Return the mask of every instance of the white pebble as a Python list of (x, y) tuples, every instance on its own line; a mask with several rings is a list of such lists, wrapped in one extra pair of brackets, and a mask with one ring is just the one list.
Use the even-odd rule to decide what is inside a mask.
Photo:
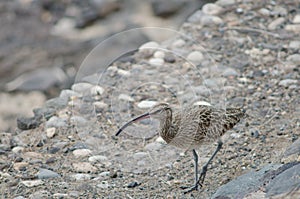
[(78, 174), (71, 175), (71, 178), (77, 181), (81, 181), (90, 180), (91, 179), (91, 175), (89, 174), (78, 173)]
[(215, 4), (222, 6), (226, 6), (230, 5), (235, 4), (235, 0), (218, 0)]
[(99, 155), (94, 155), (96, 156), (92, 156), (87, 159), (91, 162), (103, 162), (108, 160), (109, 159), (105, 156)]
[(89, 83), (81, 82), (82, 83), (77, 83), (73, 85), (71, 86), (73, 87), (71, 87), (73, 91), (80, 93), (86, 93), (92, 86), (93, 88), (93, 85)]
[(221, 9), (223, 8), (215, 4), (211, 3), (206, 3), (208, 4), (205, 4), (202, 8), (203, 13), (210, 15), (217, 15), (221, 13), (223, 9)]
[(201, 63), (201, 62), (203, 59), (204, 58), (202, 53), (198, 51), (194, 51), (192, 52), (187, 56), (187, 60), (192, 62), (192, 63), (197, 65), (197, 64)]
[(165, 52), (161, 51), (156, 51), (153, 56), (156, 58), (161, 58), (162, 60), (165, 56)]
[(135, 101), (134, 98), (131, 97), (131, 96), (124, 94), (120, 94), (118, 98), (120, 100), (129, 101), (130, 102), (134, 102)]
[(97, 108), (101, 109), (105, 109), (109, 106), (107, 104), (101, 101), (96, 101), (95, 103), (94, 101), (94, 106)]
[(12, 151), (14, 153), (20, 153), (24, 151), (24, 147), (18, 146), (17, 146), (13, 148)]
[(118, 75), (127, 77), (131, 75), (132, 74), (128, 71), (122, 69), (118, 69), (118, 72), (117, 70)]
[(160, 135), (156, 140), (156, 142), (163, 144), (166, 144), (166, 142)]
[(300, 23), (300, 15), (299, 14), (295, 16), (293, 20), (293, 24), (294, 23), (297, 24), (295, 23)]
[(149, 60), (149, 64), (151, 64), (153, 66), (162, 66), (164, 64), (164, 60), (160, 58), (152, 58)]
[(300, 41), (299, 41), (293, 40), (295, 41), (290, 41), (289, 46), (289, 48), (296, 49), (300, 49)]
[(21, 183), (25, 185), (27, 187), (32, 188), (30, 187), (35, 187), (43, 184), (43, 181), (41, 180), (29, 180), (27, 181), (22, 181)]
[(157, 102), (156, 101), (144, 100), (145, 101), (141, 101), (140, 104), (139, 102), (137, 106), (142, 109), (150, 108), (157, 104)]
[(73, 151), (73, 155), (77, 158), (89, 156), (92, 152), (91, 150), (87, 149), (77, 149)]
[(46, 131), (46, 136), (49, 138), (53, 138), (56, 133), (56, 128), (54, 127), (50, 127), (52, 128), (47, 128)]
[(180, 39), (177, 40), (172, 43), (173, 48), (174, 47), (183, 47), (184, 46), (186, 42), (184, 40)]

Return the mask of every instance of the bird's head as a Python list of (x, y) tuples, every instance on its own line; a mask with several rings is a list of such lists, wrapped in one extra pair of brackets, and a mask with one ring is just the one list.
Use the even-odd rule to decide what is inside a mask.
[(166, 115), (165, 115), (168, 110), (171, 110), (170, 106), (166, 103), (160, 103), (154, 106), (147, 112), (134, 118), (128, 122), (123, 125), (118, 131), (116, 134), (117, 137), (127, 126), (128, 126), (135, 122), (148, 118), (152, 117), (156, 119), (162, 119), (166, 117)]

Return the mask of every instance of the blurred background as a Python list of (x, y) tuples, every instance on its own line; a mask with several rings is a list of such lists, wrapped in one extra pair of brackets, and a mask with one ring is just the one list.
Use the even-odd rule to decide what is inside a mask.
[[(97, 44), (114, 34), (134, 28), (153, 26), (177, 30), (187, 17), (206, 3), (213, 1), (197, 0), (155, 0), (149, 1), (125, 0), (34, 0), (12, 0), (8, 1), (0, 1), (0, 101), (0, 130), (10, 132), (16, 129), (16, 117), (21, 116), (33, 116), (32, 109), (41, 106), (47, 99), (57, 96), (61, 89), (68, 88), (72, 85), (77, 71), (84, 59)], [(153, 39), (149, 34), (132, 35), (132, 36), (105, 47), (106, 53), (99, 56), (97, 61), (101, 60), (101, 56), (106, 57), (116, 53), (115, 51), (119, 45), (128, 45), (138, 46)], [(154, 39), (165, 39), (166, 35), (159, 35), (163, 38)]]

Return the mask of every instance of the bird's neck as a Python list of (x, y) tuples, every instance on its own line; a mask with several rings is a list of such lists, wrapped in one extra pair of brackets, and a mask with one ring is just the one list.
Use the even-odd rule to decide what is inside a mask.
[(166, 112), (165, 110), (165, 117), (161, 118), (160, 121), (160, 136), (168, 143), (172, 140), (174, 136), (173, 136), (171, 131), (172, 119), (172, 112), (171, 110), (167, 110)]

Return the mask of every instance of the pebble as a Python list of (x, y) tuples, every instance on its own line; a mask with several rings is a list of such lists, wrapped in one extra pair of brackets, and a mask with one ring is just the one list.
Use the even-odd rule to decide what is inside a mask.
[(295, 24), (300, 23), (300, 14), (296, 15), (294, 16), (296, 17), (294, 17), (292, 22)]
[(219, 15), (223, 10), (224, 9), (220, 6), (216, 4), (210, 3), (205, 4), (202, 8), (202, 12), (205, 14), (210, 15)]
[(83, 83), (77, 83), (72, 85), (71, 89), (76, 92), (78, 93), (82, 93), (83, 94), (87, 93), (87, 91), (88, 91), (95, 85), (93, 85), (89, 83), (81, 82)]
[(27, 181), (21, 181), (21, 183), (25, 185), (25, 186), (29, 188), (38, 186), (44, 184), (42, 180), (29, 180)]
[(25, 197), (21, 196), (17, 196), (17, 197), (12, 198), (14, 199), (27, 199)]
[(75, 171), (79, 172), (88, 173), (95, 173), (98, 169), (89, 163), (87, 162), (82, 162), (78, 163), (73, 163), (72, 165)]
[(149, 151), (157, 151), (163, 147), (163, 145), (162, 144), (157, 142), (155, 142), (147, 144), (144, 148)]
[(76, 158), (80, 158), (89, 156), (92, 152), (91, 150), (87, 149), (77, 149), (73, 151), (73, 154)]
[(54, 116), (50, 118), (46, 123), (46, 128), (55, 127), (57, 128), (62, 127), (66, 127), (67, 125), (67, 121), (65, 119), (57, 117), (58, 116)]
[(24, 151), (24, 147), (18, 146), (17, 146), (13, 148), (12, 151), (14, 153), (20, 153)]
[(167, 144), (165, 140), (160, 136), (155, 140), (155, 141), (161, 144)]
[(77, 173), (78, 174), (71, 175), (71, 178), (77, 181), (84, 181), (89, 180), (93, 177), (89, 174)]
[(198, 51), (194, 51), (192, 52), (187, 56), (187, 60), (192, 62), (192, 63), (196, 65), (200, 64), (204, 57), (202, 53)]
[(70, 99), (72, 97), (82, 97), (82, 95), (72, 90), (66, 89), (64, 90), (62, 90), (59, 96), (61, 98)]
[(91, 95), (95, 95), (93, 96), (98, 95), (102, 95), (104, 92), (104, 88), (100, 87), (102, 86), (96, 85), (92, 87), (91, 86), (90, 91)]
[(109, 188), (109, 185), (107, 181), (103, 181), (99, 184), (97, 184), (97, 187), (102, 189), (106, 189)]
[(285, 30), (290, 31), (297, 33), (300, 33), (300, 24), (289, 24), (285, 26)]
[(138, 153), (134, 153), (133, 156), (134, 159), (141, 159), (148, 156), (148, 153), (144, 152), (136, 152)]
[(223, 23), (223, 21), (220, 17), (208, 15), (205, 15), (201, 17), (201, 25), (206, 26), (219, 25)]
[(55, 136), (56, 132), (56, 128), (54, 127), (50, 127), (52, 128), (47, 128), (46, 131), (46, 136), (49, 138), (53, 138)]
[(70, 122), (78, 127), (78, 126), (83, 127), (87, 125), (88, 121), (84, 118), (80, 116), (73, 116), (70, 118)]
[(157, 49), (158, 47), (159, 49), (159, 44), (157, 42), (151, 41), (149, 42), (148, 42), (144, 44), (139, 47), (139, 50), (153, 48)]
[(290, 41), (289, 46), (289, 48), (296, 49), (300, 49), (300, 41), (294, 40), (295, 41)]
[(263, 15), (266, 16), (270, 16), (271, 13), (270, 10), (265, 8), (261, 8), (258, 12)]
[(133, 98), (130, 96), (126, 94), (120, 94), (118, 97), (119, 100), (129, 101), (130, 102), (134, 102), (135, 101), (134, 98)]
[(13, 165), (13, 167), (15, 170), (22, 171), (26, 170), (26, 168), (27, 168), (29, 164), (26, 162), (15, 162)]
[(93, 103), (95, 104), (94, 105), (97, 110), (102, 110), (107, 108), (109, 106), (107, 104), (101, 101), (97, 101)]
[(157, 104), (157, 101), (144, 100), (144, 101), (139, 102), (137, 106), (142, 109), (145, 109), (150, 108)]
[(110, 176), (110, 172), (108, 171), (103, 171), (105, 172), (101, 172), (99, 175), (99, 177), (103, 177), (101, 178), (105, 177), (109, 177)]
[(280, 87), (281, 86), (287, 87), (292, 84), (297, 84), (298, 80), (294, 79), (283, 79), (285, 80), (281, 80), (279, 83)]
[(38, 179), (43, 179), (56, 178), (61, 176), (57, 173), (53, 171), (46, 169), (41, 168), (40, 167), (39, 172), (37, 175)]
[(173, 47), (177, 47), (178, 48), (182, 47), (187, 43), (182, 39), (177, 39), (179, 40), (175, 40), (172, 44)]
[(41, 119), (41, 117), (32, 117), (28, 118), (24, 117), (21, 117), (17, 118), (17, 125), (20, 130), (28, 130), (37, 128), (42, 122)]
[(238, 76), (239, 74), (235, 69), (231, 68), (226, 68), (222, 73), (222, 75), (226, 77), (233, 76)]
[(53, 193), (53, 198), (60, 198), (58, 199), (68, 198), (68, 194), (60, 193), (55, 193), (54, 195)]
[(92, 156), (87, 159), (91, 162), (103, 162), (108, 160), (109, 159), (105, 156), (99, 155), (94, 155), (96, 156)]
[(153, 66), (162, 66), (164, 64), (164, 60), (161, 58), (153, 58), (149, 59), (149, 64)]
[(124, 70), (122, 69), (118, 69), (117, 72), (117, 74), (121, 76), (128, 77), (131, 75), (130, 71)]
[(274, 30), (278, 28), (285, 22), (285, 18), (283, 17), (279, 17), (281, 18), (278, 18), (274, 20), (268, 25), (268, 29), (270, 30)]
[(289, 61), (292, 62), (297, 65), (300, 65), (300, 54), (292, 54), (294, 55), (290, 55), (286, 58), (288, 62)]
[(218, 0), (215, 4), (219, 5), (223, 7), (224, 6), (232, 5), (235, 4), (235, 0)]
[(54, 98), (46, 101), (45, 104), (45, 105), (47, 108), (62, 109), (67, 106), (68, 102), (68, 99), (67, 98), (63, 98), (57, 97), (58, 98)]
[(164, 59), (165, 56), (165, 52), (163, 51), (156, 51), (153, 56), (155, 58), (159, 58)]

